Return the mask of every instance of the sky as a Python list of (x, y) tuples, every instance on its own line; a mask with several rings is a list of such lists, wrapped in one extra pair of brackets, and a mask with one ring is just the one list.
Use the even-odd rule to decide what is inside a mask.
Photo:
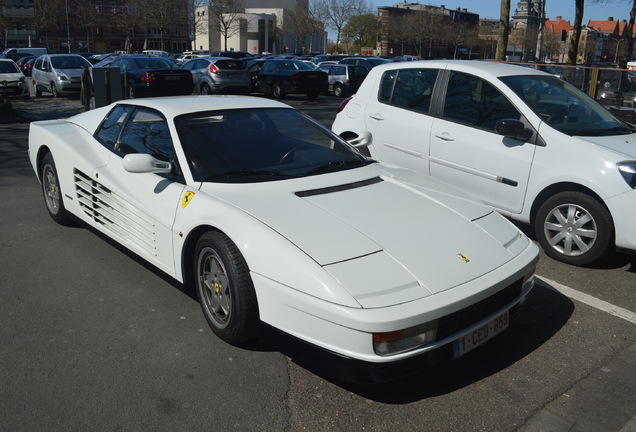
[[(583, 24), (587, 24), (591, 20), (598, 21), (607, 20), (609, 16), (619, 21), (624, 20), (629, 20), (629, 13), (633, 4), (633, 0), (601, 0), (602, 4), (592, 0), (585, 0)], [(445, 5), (446, 8), (453, 9), (461, 8), (480, 15), (480, 18), (499, 18), (501, 1), (497, 0), (422, 0), (418, 1), (414, 0), (409, 0), (409, 2), (437, 6)], [(546, 16), (553, 21), (558, 16), (574, 25), (575, 9), (575, 0), (545, 0)], [(372, 6), (391, 6), (401, 1), (370, 0)], [(518, 0), (511, 0), (511, 16), (518, 5)]]

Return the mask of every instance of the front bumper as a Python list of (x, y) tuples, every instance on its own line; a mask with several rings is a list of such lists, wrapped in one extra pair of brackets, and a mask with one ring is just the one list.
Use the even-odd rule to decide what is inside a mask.
[[(368, 363), (377, 367), (387, 367), (392, 363), (399, 363), (413, 357), (428, 356), (437, 357), (439, 353), (431, 354), (441, 349), (443, 353), (452, 352), (451, 347), (453, 341), (483, 325), (506, 311), (511, 311), (523, 302), (533, 286), (532, 279), (523, 285), (521, 281), (534, 272), (538, 259), (538, 247), (529, 241), (526, 249), (505, 265), (477, 279), (465, 283), (458, 287), (421, 299), (388, 307), (372, 308), (351, 308), (327, 302), (310, 296), (257, 274), (252, 275), (257, 294), (261, 319), (265, 323), (283, 332), (335, 355), (362, 364)], [(438, 334), (435, 341), (408, 351), (386, 356), (377, 355), (374, 351), (372, 336), (374, 332), (390, 332), (433, 321), (439, 320)]]

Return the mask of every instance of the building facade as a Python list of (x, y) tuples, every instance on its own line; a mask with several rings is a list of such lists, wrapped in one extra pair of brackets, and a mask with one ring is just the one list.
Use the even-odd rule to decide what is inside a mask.
[(51, 52), (83, 52), (104, 53), (118, 51), (132, 52), (151, 49), (179, 52), (190, 49), (192, 44), (191, 0), (148, 0), (143, 2), (118, 0), (0, 0), (0, 27), (2, 31), (2, 48), (17, 47), (45, 47)]

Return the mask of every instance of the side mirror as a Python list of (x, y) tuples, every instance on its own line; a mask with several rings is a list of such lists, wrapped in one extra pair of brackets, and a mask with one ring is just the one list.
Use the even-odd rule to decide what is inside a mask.
[(123, 162), (123, 166), (125, 170), (131, 173), (170, 173), (172, 170), (172, 163), (161, 161), (148, 154), (141, 154), (135, 153), (125, 155)]
[(345, 139), (352, 147), (357, 148), (368, 147), (371, 143), (372, 139), (371, 133), (367, 131), (362, 131), (358, 136)]
[(523, 141), (527, 141), (531, 138), (533, 133), (531, 129), (525, 127), (524, 123), (518, 120), (512, 119), (503, 119), (498, 121), (495, 127), (495, 130), (498, 134), (515, 139)]

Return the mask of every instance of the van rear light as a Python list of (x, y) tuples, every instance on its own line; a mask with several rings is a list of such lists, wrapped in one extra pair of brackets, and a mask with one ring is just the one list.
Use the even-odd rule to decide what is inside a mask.
[(141, 81), (144, 82), (151, 82), (156, 81), (156, 78), (152, 72), (147, 72), (142, 76)]
[(341, 112), (346, 106), (350, 101), (352, 98), (352, 96), (350, 96), (343, 100), (341, 104), (339, 106), (337, 110), (337, 114)]

